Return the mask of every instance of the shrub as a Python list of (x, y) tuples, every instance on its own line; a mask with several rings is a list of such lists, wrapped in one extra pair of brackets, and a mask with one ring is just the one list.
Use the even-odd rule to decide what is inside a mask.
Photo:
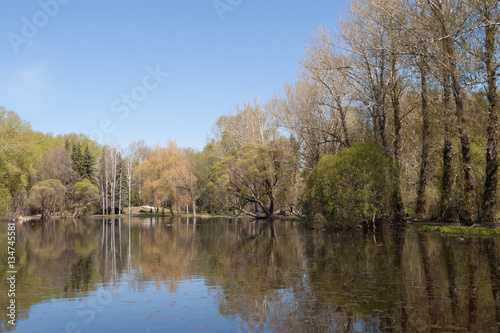
[(375, 217), (379, 218), (390, 212), (392, 200), (395, 191), (396, 179), (396, 169), (391, 159), (387, 158), (383, 152), (377, 145), (370, 143), (358, 143), (344, 150), (338, 155), (323, 155), (309, 178), (308, 184), (310, 188), (312, 207), (315, 212), (320, 213), (330, 222), (349, 224), (362, 219)]

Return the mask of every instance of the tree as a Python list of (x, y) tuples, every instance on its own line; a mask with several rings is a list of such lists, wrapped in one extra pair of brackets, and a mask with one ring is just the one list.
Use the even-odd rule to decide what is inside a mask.
[(90, 150), (88, 144), (87, 144), (83, 153), (82, 160), (82, 170), (83, 178), (91, 179), (94, 171), (94, 167), (95, 159)]
[(29, 123), (20, 119), (18, 115), (11, 111), (6, 111), (5, 107), (0, 107), (0, 187), (5, 188), (0, 193), (1, 196), (0, 201), (4, 202), (5, 207), (9, 207), (9, 209), (18, 210), (22, 209), (22, 200), (17, 200), (25, 193), (28, 182), (33, 172), (33, 168), (37, 147), (34, 141), (34, 134)]
[(37, 178), (40, 181), (48, 179), (59, 179), (64, 186), (72, 185), (79, 181), (80, 177), (77, 172), (73, 169), (70, 155), (66, 148), (62, 146), (57, 146), (45, 155), (37, 167), (38, 171)]
[(279, 97), (278, 106), (275, 110), (281, 126), (289, 132), (298, 149), (301, 154), (301, 158), (304, 168), (309, 169), (313, 169), (319, 160), (322, 154), (333, 153), (337, 152), (340, 145), (336, 142), (339, 134), (337, 124), (335, 118), (330, 118), (331, 112), (325, 112), (326, 106), (320, 106), (317, 96), (319, 93), (318, 89), (319, 85), (310, 79), (305, 75), (299, 74), (295, 84), (285, 84), (283, 96)]
[(75, 184), (73, 189), (71, 192), (71, 197), (73, 212), (73, 216), (76, 217), (80, 216), (86, 212), (90, 210), (98, 203), (99, 199), (99, 189), (87, 179), (84, 180)]
[(330, 33), (322, 28), (313, 38), (311, 45), (306, 49), (307, 57), (302, 61), (302, 65), (306, 70), (307, 75), (317, 84), (318, 93), (317, 100), (318, 105), (321, 111), (321, 121), (316, 124), (317, 130), (322, 132), (330, 137), (329, 141), (338, 143), (344, 147), (349, 147), (351, 139), (349, 133), (347, 120), (348, 110), (353, 99), (353, 95), (349, 93), (349, 89), (347, 81), (342, 76), (342, 69), (350, 65), (351, 58), (344, 54), (335, 52), (334, 46), (332, 45)]
[(492, 221), (496, 211), (497, 202), (498, 174), (497, 130), (498, 126), (498, 112), (497, 101), (498, 97), (497, 80), (499, 62), (498, 61), (498, 26), (500, 22), (500, 17), (498, 9), (498, 1), (486, 0), (479, 2), (473, 1), (472, 4), (476, 20), (475, 24), (476, 30), (474, 47), (470, 50), (474, 57), (482, 64), (480, 72), (486, 77), (486, 80), (484, 88), (488, 106), (487, 138), (486, 153), (485, 179), (484, 190), (482, 200), (482, 210), (481, 223), (488, 223)]
[(34, 185), (29, 192), (28, 205), (42, 214), (42, 219), (45, 219), (49, 217), (60, 210), (64, 202), (65, 188), (59, 179), (49, 179), (47, 180), (41, 181)]
[(255, 213), (251, 211), (245, 206), (249, 203), (255, 204), (265, 217), (272, 217), (275, 213), (277, 199), (285, 197), (289, 193), (293, 183), (294, 175), (298, 170), (298, 161), (295, 154), (287, 145), (286, 138), (281, 138), (269, 145), (249, 143), (242, 147), (238, 153), (227, 157), (214, 166), (211, 178), (214, 185), (231, 198), (235, 198), (234, 205), (227, 208), (240, 210), (249, 215), (257, 217)]
[(131, 207), (134, 202), (138, 204), (142, 202), (141, 179), (141, 173), (136, 169), (149, 155), (151, 150), (146, 146), (144, 141), (141, 140), (130, 143), (123, 153), (124, 159), (125, 176), (126, 180), (128, 196), (128, 202), (129, 212), (131, 212)]
[(421, 4), (423, 10), (428, 12), (433, 21), (426, 25), (429, 29), (428, 33), (431, 34), (433, 41), (440, 47), (437, 51), (438, 55), (443, 55), (443, 61), (439, 64), (444, 74), (445, 79), (445, 84), (448, 84), (448, 77), (455, 104), (455, 113), (460, 140), (462, 161), (462, 169), (465, 176), (465, 185), (464, 194), (463, 213), (461, 217), (464, 223), (471, 224), (477, 221), (478, 215), (476, 197), (475, 171), (472, 161), (469, 132), (466, 125), (465, 110), (464, 82), (467, 82), (466, 78), (468, 65), (466, 56), (461, 45), (464, 37), (468, 32), (471, 23), (470, 6), (464, 4), (462, 0), (429, 0)]
[(386, 46), (388, 41), (387, 31), (375, 21), (376, 9), (369, 1), (352, 1), (345, 20), (340, 21), (341, 31), (339, 47), (353, 55), (351, 65), (343, 69), (343, 73), (355, 94), (355, 98), (359, 105), (359, 109), (368, 111), (374, 140), (388, 155), (389, 149), (387, 135), (388, 101), (388, 90), (391, 58)]
[(219, 205), (217, 201), (219, 199), (216, 195), (213, 187), (209, 186), (211, 169), (218, 162), (212, 151), (212, 144), (207, 144), (202, 152), (194, 152), (187, 155), (188, 159), (193, 169), (194, 175), (197, 180), (196, 187), (199, 193), (197, 201), (197, 206), (204, 211), (219, 211), (222, 205)]
[(0, 185), (0, 217), (4, 216), (5, 215), (11, 211), (11, 207), (12, 199), (9, 191), (4, 185)]
[(101, 199), (103, 214), (115, 214), (118, 202), (118, 208), (121, 209), (122, 189), (121, 185), (122, 178), (120, 174), (122, 171), (121, 154), (120, 156), (119, 148), (117, 144), (110, 145), (112, 146), (107, 145), (102, 148), (101, 158), (99, 162), (99, 166), (94, 177), (93, 177), (98, 187), (101, 194)]
[(219, 117), (215, 125), (213, 126), (214, 140), (220, 153), (219, 158), (234, 154), (242, 147), (246, 144), (251, 142), (262, 144), (267, 144), (279, 136), (278, 130), (278, 126), (274, 117), (275, 113), (269, 110), (274, 107), (273, 101), (263, 107), (259, 103), (256, 97), (253, 105), (247, 101), (242, 108), (236, 107), (236, 115), (226, 115)]
[(182, 156), (178, 163), (176, 164), (175, 169), (177, 175), (177, 179), (178, 187), (183, 190), (187, 192), (190, 198), (192, 206), (193, 215), (196, 217), (196, 200), (198, 199), (199, 195), (198, 180), (195, 174), (194, 168), (190, 158), (194, 153), (193, 151), (189, 150), (185, 150), (181, 152)]
[(391, 159), (387, 158), (382, 150), (376, 145), (372, 143), (357, 143), (344, 150), (337, 155), (324, 155), (310, 176), (308, 183), (311, 194), (313, 211), (321, 214), (327, 221), (350, 225), (362, 219), (379, 219), (392, 212), (392, 198), (396, 190), (397, 180), (396, 167)]
[[(136, 170), (141, 176), (143, 196), (145, 201), (153, 204), (159, 207), (164, 207), (168, 204), (171, 208), (171, 213), (173, 213), (173, 206), (175, 203), (179, 207), (182, 200), (180, 181), (179, 175), (181, 174), (187, 177), (186, 180), (189, 184), (190, 180), (188, 174), (182, 166), (184, 162), (183, 157), (180, 150), (173, 141), (169, 141), (166, 147), (157, 146), (147, 159), (142, 162)], [(179, 208), (177, 212), (180, 214)]]

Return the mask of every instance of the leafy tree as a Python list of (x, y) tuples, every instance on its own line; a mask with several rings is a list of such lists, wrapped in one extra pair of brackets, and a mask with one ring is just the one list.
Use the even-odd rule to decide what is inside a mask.
[(56, 212), (60, 210), (64, 202), (65, 188), (59, 179), (49, 179), (47, 180), (41, 181), (34, 185), (29, 192), (28, 205), (36, 211), (41, 212), (42, 216), (42, 220), (48, 218)]
[(217, 198), (213, 189), (213, 187), (209, 186), (211, 170), (213, 166), (217, 163), (217, 159), (212, 155), (212, 147), (209, 143), (202, 152), (194, 152), (188, 155), (188, 158), (193, 169), (194, 174), (197, 179), (197, 183), (196, 186), (199, 192), (199, 196), (197, 200), (197, 205), (204, 211), (218, 211), (221, 205), (216, 204)]
[[(194, 205), (197, 196), (196, 183), (196, 178), (186, 158), (181, 151), (173, 141), (169, 141), (166, 147), (157, 146), (147, 159), (136, 169), (136, 172), (141, 174), (142, 187), (142, 192), (144, 200), (157, 206), (162, 207), (168, 204), (172, 207), (175, 202), (177, 205), (178, 214), (180, 212), (180, 205), (189, 204), (191, 200)], [(189, 194), (190, 200), (186, 197), (186, 192)]]
[(357, 143), (346, 149), (337, 155), (323, 155), (318, 164), (311, 174), (309, 180), (313, 210), (321, 214), (326, 220), (349, 224), (357, 220), (368, 218), (380, 218), (391, 212), (395, 191), (395, 185), (396, 169), (394, 164), (377, 145), (370, 143)]
[(0, 184), (0, 217), (10, 212), (11, 208), (12, 199), (9, 190), (4, 186)]
[(292, 149), (287, 149), (285, 140), (276, 140), (273, 146), (262, 144), (249, 143), (240, 149), (237, 154), (227, 157), (214, 166), (211, 185), (219, 189), (219, 193), (229, 197), (226, 201), (231, 209), (238, 209), (251, 216), (257, 215), (250, 211), (245, 207), (249, 203), (253, 203), (267, 217), (274, 216), (277, 200), (287, 195), (293, 183), (294, 175), (297, 170), (297, 159)]
[(195, 170), (190, 158), (194, 153), (191, 149), (185, 149), (187, 150), (180, 151), (181, 157), (175, 167), (177, 187), (182, 190), (186, 192), (191, 202), (193, 215), (196, 217), (196, 201), (199, 197), (200, 193), (198, 185), (198, 180), (195, 173)]
[(84, 179), (83, 181), (76, 183), (71, 193), (71, 197), (73, 212), (73, 216), (77, 217), (94, 208), (97, 203), (98, 205), (99, 197), (99, 191), (97, 187), (91, 183), (88, 179)]
[(29, 123), (20, 119), (18, 115), (11, 111), (6, 111), (5, 107), (0, 107), (0, 187), (5, 188), (0, 193), (0, 201), (4, 202), (10, 209), (19, 210), (23, 201), (13, 202), (16, 197), (20, 197), (25, 191), (30, 177), (34, 171), (33, 167), (35, 160), (36, 145), (33, 139), (33, 132)]
[(37, 178), (40, 181), (50, 179), (59, 179), (64, 186), (72, 185), (71, 186), (80, 180), (78, 173), (73, 169), (70, 155), (66, 148), (62, 146), (54, 147), (48, 154), (46, 154), (37, 166), (38, 171)]

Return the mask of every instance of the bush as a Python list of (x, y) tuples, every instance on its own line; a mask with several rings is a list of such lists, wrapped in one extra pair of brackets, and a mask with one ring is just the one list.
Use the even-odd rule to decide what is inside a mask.
[(76, 183), (71, 193), (71, 197), (73, 204), (72, 206), (73, 210), (73, 216), (77, 217), (93, 209), (99, 200), (99, 191), (97, 187), (91, 183), (88, 179), (85, 179), (81, 182)]
[(386, 214), (390, 213), (392, 201), (396, 187), (396, 169), (391, 159), (387, 158), (379, 147), (371, 143), (358, 143), (344, 150), (338, 155), (323, 155), (309, 177), (308, 185), (310, 189), (312, 207), (314, 211), (323, 215), (327, 221), (345, 224), (351, 224), (355, 221), (374, 217), (379, 218)]

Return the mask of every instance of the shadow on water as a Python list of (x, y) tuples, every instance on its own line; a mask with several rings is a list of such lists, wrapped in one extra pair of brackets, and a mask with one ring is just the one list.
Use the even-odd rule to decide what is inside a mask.
[[(193, 307), (204, 299), (211, 299), (203, 309), (207, 311), (205, 327), (226, 327), (228, 331), (325, 332), (431, 332), (465, 331), (472, 332), (499, 332), (500, 323), (500, 238), (470, 237), (462, 241), (454, 237), (444, 237), (437, 233), (420, 233), (416, 229), (384, 226), (374, 232), (326, 232), (321, 228), (311, 228), (298, 223), (275, 220), (259, 220), (212, 218), (151, 217), (26, 223), (17, 225), (17, 314), (20, 327), (36, 325), (38, 305), (54, 306), (60, 302), (71, 309), (75, 299), (87, 300), (106, 288), (121, 291), (112, 295), (121, 301), (111, 302), (91, 319), (89, 330), (100, 329), (101, 325), (132, 332), (146, 325), (151, 329), (165, 327), (184, 330), (183, 322), (201, 320)], [(6, 253), (0, 253), (2, 273), (1, 289), (6, 290)], [(149, 314), (164, 311), (167, 303), (178, 313), (177, 317)], [(175, 307), (184, 300), (194, 284), (198, 289), (187, 305)], [(1, 331), (12, 330), (2, 314), (0, 324)], [(60, 327), (75, 314), (75, 310), (61, 319)], [(119, 313), (120, 322), (113, 322), (112, 312)], [(8, 303), (6, 292), (0, 298), (2, 304)], [(6, 228), (2, 226), (0, 236), (5, 240)], [(136, 313), (144, 315), (138, 322)]]

